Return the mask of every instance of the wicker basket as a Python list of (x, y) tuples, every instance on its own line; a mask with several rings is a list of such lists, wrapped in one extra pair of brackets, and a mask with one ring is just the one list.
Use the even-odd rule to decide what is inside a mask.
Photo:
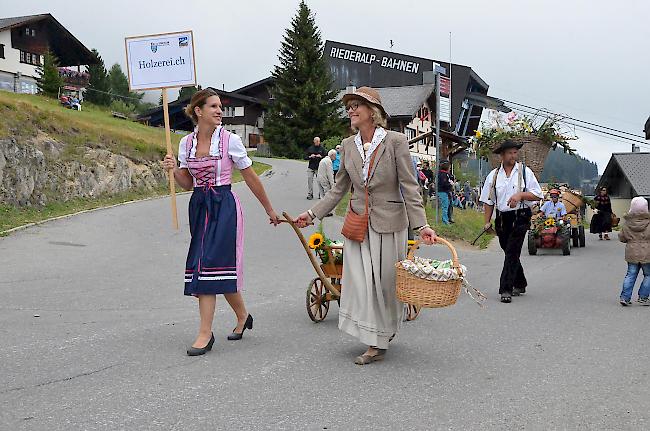
[(584, 202), (582, 197), (575, 193), (569, 190), (567, 190), (562, 193), (562, 200), (565, 206), (567, 213), (575, 213), (583, 206)]
[[(538, 179), (543, 171), (545, 161), (552, 146), (546, 144), (538, 137), (534, 135), (528, 135), (526, 136), (520, 136), (509, 138), (511, 140), (520, 144), (524, 144), (519, 153), (519, 161), (525, 162), (525, 163), (533, 172)], [(501, 162), (499, 154), (490, 153), (490, 163), (493, 169), (499, 166)], [(490, 150), (493, 150), (499, 146), (502, 142), (492, 142)]]
[[(400, 261), (396, 265), (396, 295), (398, 300), (405, 303), (419, 307), (430, 308), (439, 308), (449, 306), (455, 304), (460, 294), (462, 282), (461, 278), (447, 281), (439, 281), (423, 279), (412, 274), (401, 266)], [(456, 250), (448, 241), (438, 236), (437, 241), (447, 246), (451, 252), (452, 256), (452, 265), (460, 276), (461, 270)], [(407, 258), (413, 260), (413, 253), (417, 246), (417, 241), (415, 246), (410, 247)]]

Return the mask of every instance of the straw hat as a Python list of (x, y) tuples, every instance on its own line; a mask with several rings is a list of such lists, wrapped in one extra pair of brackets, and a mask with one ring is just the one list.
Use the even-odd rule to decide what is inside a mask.
[(387, 113), (381, 102), (380, 94), (373, 88), (364, 86), (357, 89), (351, 92), (345, 94), (342, 99), (343, 104), (347, 105), (348, 101), (354, 99), (362, 99), (366, 102), (376, 106), (380, 109), (385, 117), (388, 117)]

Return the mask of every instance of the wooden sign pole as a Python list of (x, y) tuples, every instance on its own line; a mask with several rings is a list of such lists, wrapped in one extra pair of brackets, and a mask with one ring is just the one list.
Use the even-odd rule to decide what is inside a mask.
[[(163, 108), (165, 128), (165, 133), (167, 152), (167, 154), (174, 156), (171, 143), (170, 124), (168, 108), (168, 103), (167, 88), (162, 89)], [(168, 171), (171, 202), (172, 218), (173, 228), (179, 230), (177, 210), (175, 188), (175, 181), (173, 171), (173, 170)]]

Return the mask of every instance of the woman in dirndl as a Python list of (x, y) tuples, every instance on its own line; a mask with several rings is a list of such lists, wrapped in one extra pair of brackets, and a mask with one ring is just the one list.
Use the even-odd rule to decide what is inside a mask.
[(590, 233), (599, 234), (599, 240), (603, 240), (603, 233), (605, 240), (610, 240), (609, 234), (612, 230), (612, 210), (611, 201), (606, 187), (602, 187), (599, 191), (599, 193), (594, 199), (596, 212), (592, 217), (590, 225)]
[(426, 244), (432, 244), (435, 240), (435, 233), (428, 225), (406, 138), (403, 134), (386, 130), (387, 116), (377, 91), (368, 87), (362, 87), (344, 95), (343, 100), (350, 118), (351, 128), (358, 133), (343, 140), (341, 144), (341, 159), (335, 185), (320, 202), (296, 219), (298, 227), (304, 227), (315, 219), (322, 219), (333, 210), (341, 199), (352, 189), (349, 211), (359, 214), (365, 213), (366, 185), (368, 190), (369, 224), (365, 239), (361, 242), (350, 239), (345, 239), (343, 272), (339, 316), (339, 330), (355, 337), (367, 347), (366, 351), (355, 359), (355, 364), (364, 365), (383, 359), (393, 337), (397, 334), (402, 319), (404, 306), (396, 299), (396, 262), (406, 259), (407, 245), (407, 231), (410, 224)]
[(233, 168), (239, 169), (245, 182), (267, 212), (271, 224), (277, 225), (279, 220), (255, 171), (240, 137), (227, 131), (222, 125), (222, 106), (218, 94), (209, 88), (195, 93), (185, 111), (196, 126), (193, 132), (181, 139), (178, 153), (179, 167), (172, 155), (167, 155), (163, 162), (165, 169), (172, 170), (177, 183), (184, 189), (194, 189), (189, 203), (189, 220), (191, 240), (186, 262), (184, 295), (198, 297), (200, 318), (200, 325), (197, 338), (186, 353), (191, 356), (201, 355), (211, 350), (214, 340), (212, 329), (217, 294), (223, 294), (236, 315), (237, 325), (227, 340), (240, 340), (245, 329), (252, 329), (253, 319), (246, 309), (241, 293), (243, 282), (242, 270), (243, 244), (243, 215), (239, 198), (231, 189), (231, 183)]

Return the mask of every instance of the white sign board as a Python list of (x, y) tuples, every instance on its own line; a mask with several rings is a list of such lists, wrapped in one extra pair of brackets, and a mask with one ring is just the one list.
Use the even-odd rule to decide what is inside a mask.
[(125, 38), (128, 78), (131, 91), (167, 88), (172, 87), (196, 86), (196, 73), (194, 56), (193, 35), (192, 31), (181, 32), (131, 37)]
[(451, 106), (450, 99), (449, 97), (441, 96), (440, 99), (440, 120), (441, 122), (445, 122), (449, 124), (451, 124)]

